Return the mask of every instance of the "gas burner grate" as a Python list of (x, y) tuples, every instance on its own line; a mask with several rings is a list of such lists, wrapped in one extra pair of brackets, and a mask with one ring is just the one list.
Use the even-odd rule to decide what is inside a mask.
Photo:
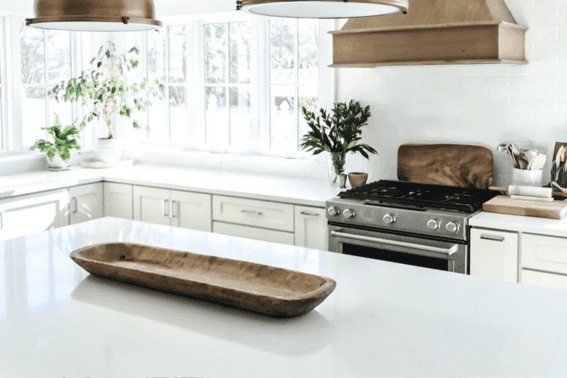
[(453, 187), (381, 180), (339, 193), (339, 198), (356, 199), (367, 201), (378, 202), (385, 204), (413, 206), (422, 208), (454, 211), (468, 213), (472, 213), (482, 208), (483, 203), (496, 196), (499, 193), (493, 191), (478, 189)]

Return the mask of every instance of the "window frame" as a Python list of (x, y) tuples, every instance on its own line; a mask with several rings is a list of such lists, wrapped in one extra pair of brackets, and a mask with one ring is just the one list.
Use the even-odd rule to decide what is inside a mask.
[[(269, 20), (275, 18), (253, 16), (245, 13), (232, 11), (206, 14), (175, 16), (163, 19), (164, 27), (183, 25), (187, 26), (188, 50), (188, 73), (187, 88), (192, 90), (188, 93), (188, 110), (190, 119), (194, 119), (194, 127), (189, 136), (190, 140), (180, 143), (163, 143), (146, 140), (143, 144), (156, 147), (175, 147), (184, 151), (210, 152), (248, 156), (265, 156), (304, 159), (312, 158), (311, 154), (301, 151), (275, 151), (270, 149), (270, 98), (269, 88), (270, 84), (269, 59)], [(205, 105), (204, 87), (209, 86), (205, 81), (204, 44), (204, 24), (217, 23), (233, 23), (245, 21), (250, 23), (251, 34), (258, 36), (251, 39), (251, 78), (249, 86), (250, 90), (252, 122), (251, 129), (253, 144), (260, 147), (252, 150), (244, 150), (230, 147), (224, 148), (212, 147), (206, 143)], [(332, 49), (332, 38), (328, 32), (336, 28), (336, 20), (318, 20), (319, 45), (318, 88), (318, 107), (330, 107), (335, 101), (335, 70), (324, 64), (330, 60)], [(238, 87), (238, 83), (230, 83), (228, 78), (223, 88)], [(296, 107), (296, 120), (300, 113), (299, 103)], [(147, 58), (147, 39), (143, 49)], [(229, 92), (227, 94), (227, 106), (230, 106)], [(296, 83), (296, 92), (303, 85)], [(169, 69), (169, 62), (164, 65)], [(227, 110), (227, 118), (231, 112)], [(300, 69), (298, 63), (296, 69)], [(299, 93), (296, 100), (299, 101)]]
[(6, 47), (0, 51), (0, 152), (4, 152), (9, 150), (10, 145), (9, 141), (8, 126), (10, 122), (9, 106), (10, 96), (8, 96), (9, 80), (10, 82), (9, 76), (8, 51), (12, 51), (10, 47), (9, 38), (9, 31), (10, 19), (4, 15), (0, 14), (0, 44)]
[[(4, 83), (0, 89), (4, 91), (5, 95), (1, 100), (4, 107), (4, 113), (0, 116), (4, 126), (1, 131), (4, 142), (0, 151), (0, 158), (5, 157), (26, 155), (32, 157), (41, 156), (38, 152), (30, 152), (29, 145), (23, 144), (23, 119), (22, 115), (23, 109), (21, 98), (24, 89), (21, 79), (21, 60), (20, 25), (25, 24), (26, 14), (19, 12), (0, 12), (0, 18), (4, 22), (0, 22), (0, 43), (4, 43), (5, 49), (0, 52), (0, 64), (4, 63), (4, 70), (0, 70)], [(90, 37), (85, 33), (71, 32), (70, 40), (71, 76), (73, 77), (78, 75), (83, 62), (88, 62), (87, 52), (90, 56)], [(92, 127), (87, 126), (83, 131), (79, 142), (83, 145), (83, 150), (87, 150), (93, 146)], [(80, 104), (72, 103), (72, 119), (80, 119), (82, 111)], [(49, 107), (46, 95), (46, 109), (45, 126), (49, 122), (47, 116)], [(50, 85), (48, 81), (44, 86), (49, 90)], [(47, 81), (47, 75), (44, 71), (44, 76)], [(18, 53), (9, 53), (14, 51)]]

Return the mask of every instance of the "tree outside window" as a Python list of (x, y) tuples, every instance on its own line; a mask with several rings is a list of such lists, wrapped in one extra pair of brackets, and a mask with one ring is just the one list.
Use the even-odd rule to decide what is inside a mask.
[(54, 100), (47, 100), (46, 93), (61, 80), (68, 80), (71, 76), (71, 36), (69, 31), (46, 31), (22, 25), (20, 29), (21, 60), (22, 110), (23, 145), (30, 146), (38, 139), (47, 137), (46, 130), (40, 129), (52, 124), (57, 113), (63, 125), (72, 124), (74, 115), (71, 104), (63, 102), (58, 103)]

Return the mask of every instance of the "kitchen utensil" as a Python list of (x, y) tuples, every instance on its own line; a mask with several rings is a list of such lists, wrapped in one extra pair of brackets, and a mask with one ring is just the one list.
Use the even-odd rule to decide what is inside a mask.
[(493, 176), (493, 158), (491, 150), (482, 146), (446, 144), (419, 144), (404, 144), (399, 147), (397, 172), (399, 180), (415, 183), (441, 185), (459, 187), (471, 187), (485, 189), (491, 185)]
[(349, 181), (350, 183), (352, 188), (354, 188), (365, 184), (367, 180), (368, 176), (368, 174), (367, 173), (359, 172), (352, 172), (348, 174)]
[(148, 246), (124, 243), (110, 243), (90, 246), (71, 252), (70, 257), (79, 265), (90, 273), (163, 291), (170, 292), (276, 317), (292, 317), (304, 314), (313, 309), (332, 293), (336, 285), (334, 280), (320, 276), (248, 262)]
[(513, 199), (507, 196), (497, 196), (483, 204), (483, 211), (496, 213), (544, 218), (555, 219), (561, 219), (567, 211), (567, 202), (560, 201), (546, 202), (533, 200)]

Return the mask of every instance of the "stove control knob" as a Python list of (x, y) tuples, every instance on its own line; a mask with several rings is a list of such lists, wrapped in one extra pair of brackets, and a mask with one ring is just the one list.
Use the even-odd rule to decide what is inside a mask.
[(354, 210), (346, 208), (343, 212), (343, 216), (348, 219), (351, 218), (355, 217), (356, 214), (355, 214)]
[(340, 210), (335, 207), (332, 206), (328, 208), (327, 212), (331, 217), (334, 216), (338, 215), (340, 212)]
[(434, 219), (430, 219), (427, 223), (427, 227), (431, 230), (437, 230), (439, 227), (439, 221)]
[(445, 227), (448, 232), (453, 233), (457, 232), (458, 228), (458, 225), (454, 222), (448, 222)]
[(395, 222), (396, 220), (395, 216), (392, 214), (385, 214), (383, 217), (383, 222), (386, 224), (391, 224)]

